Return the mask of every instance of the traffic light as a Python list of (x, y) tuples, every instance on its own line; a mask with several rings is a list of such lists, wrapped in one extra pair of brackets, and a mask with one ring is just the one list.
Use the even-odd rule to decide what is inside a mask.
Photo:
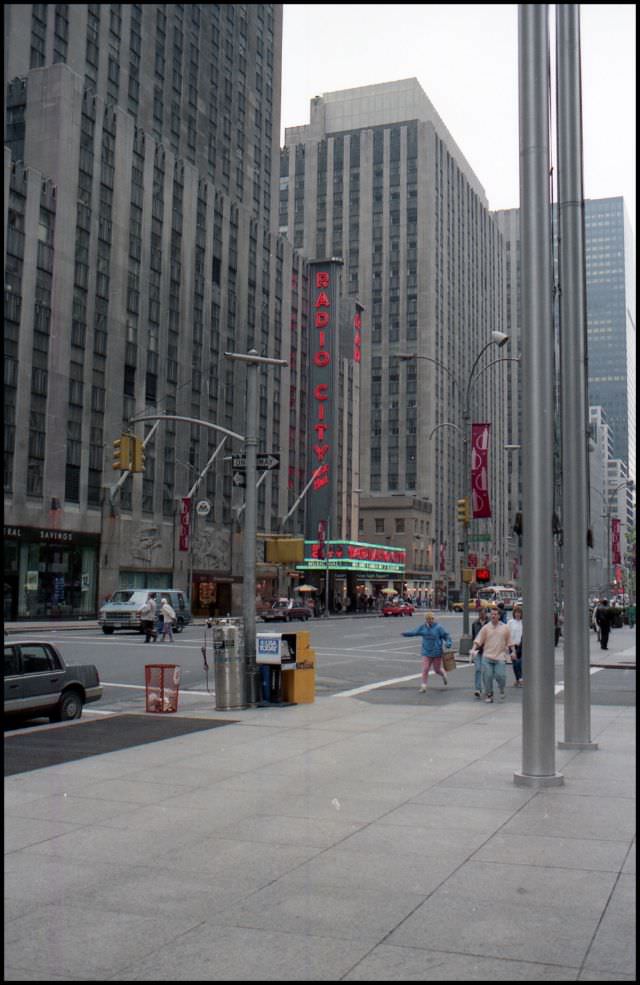
[(481, 567), (476, 569), (475, 575), (475, 579), (477, 583), (486, 583), (490, 582), (491, 578), (491, 573), (489, 568), (485, 567)]
[(130, 435), (123, 434), (118, 438), (113, 441), (113, 457), (112, 468), (115, 470), (126, 471), (130, 469), (132, 450), (132, 440)]
[(470, 518), (469, 501), (468, 496), (457, 500), (457, 518), (459, 523), (466, 525), (470, 522)]
[(131, 438), (132, 447), (131, 462), (131, 471), (134, 473), (140, 473), (144, 472), (145, 462), (144, 442), (142, 438), (133, 435)]

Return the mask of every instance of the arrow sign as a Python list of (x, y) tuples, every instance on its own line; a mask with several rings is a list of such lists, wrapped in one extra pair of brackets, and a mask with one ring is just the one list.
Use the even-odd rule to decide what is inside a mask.
[[(257, 470), (266, 471), (279, 469), (280, 463), (280, 453), (256, 453), (256, 466)], [(246, 471), (246, 456), (233, 456), (232, 461), (232, 469), (235, 471)]]

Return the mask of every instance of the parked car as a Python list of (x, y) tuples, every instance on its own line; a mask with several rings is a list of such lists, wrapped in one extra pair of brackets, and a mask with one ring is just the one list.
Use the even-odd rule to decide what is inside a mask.
[(261, 618), (265, 621), (282, 621), (289, 622), (294, 619), (299, 619), (305, 621), (312, 617), (312, 611), (306, 604), (297, 602), (291, 599), (278, 599), (273, 604), (271, 609), (261, 612)]
[(401, 601), (392, 601), (385, 603), (385, 604), (382, 610), (382, 616), (412, 616), (414, 613), (414, 607), (412, 604)]
[(158, 611), (161, 598), (166, 598), (176, 613), (176, 623), (173, 628), (174, 632), (179, 633), (193, 620), (187, 597), (183, 591), (175, 589), (161, 589), (153, 588), (135, 589), (129, 588), (116, 591), (108, 602), (103, 605), (99, 611), (98, 622), (104, 634), (111, 635), (117, 629), (127, 629), (142, 632), (141, 621), (138, 613), (150, 593), (155, 593), (156, 606)]
[(93, 665), (67, 665), (57, 647), (50, 643), (39, 641), (12, 641), (4, 643), (4, 714), (31, 718), (45, 716), (52, 722), (66, 721), (80, 718), (84, 704), (99, 701), (103, 693), (97, 668)]

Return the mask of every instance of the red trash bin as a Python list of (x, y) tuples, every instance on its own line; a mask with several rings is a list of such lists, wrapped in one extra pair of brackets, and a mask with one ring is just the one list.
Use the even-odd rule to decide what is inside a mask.
[(146, 711), (154, 713), (171, 713), (177, 711), (178, 706), (180, 675), (180, 666), (173, 664), (157, 664), (155, 665), (145, 665), (145, 685)]

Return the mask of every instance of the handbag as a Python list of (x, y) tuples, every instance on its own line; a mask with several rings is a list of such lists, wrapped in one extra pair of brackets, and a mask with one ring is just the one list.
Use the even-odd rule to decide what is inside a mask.
[(456, 669), (456, 664), (455, 653), (452, 649), (444, 652), (443, 657), (443, 662), (444, 670), (448, 672)]

